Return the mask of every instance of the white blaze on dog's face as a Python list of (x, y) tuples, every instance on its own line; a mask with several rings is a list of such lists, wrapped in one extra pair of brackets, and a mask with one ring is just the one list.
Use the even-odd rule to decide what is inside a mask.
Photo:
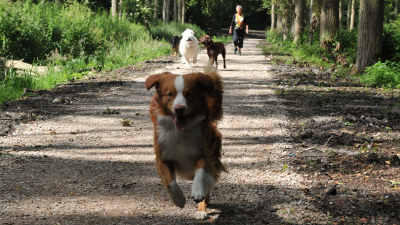
[[(183, 92), (184, 90), (184, 83), (183, 75), (179, 75), (181, 76), (175, 78), (174, 87), (175, 85), (176, 92), (176, 96), (174, 100), (172, 105), (173, 111), (172, 111), (174, 115), (173, 117), (175, 126), (180, 130), (186, 129), (185, 128), (187, 124), (188, 111), (188, 107), (187, 100), (185, 97)], [(186, 91), (185, 95), (188, 96), (188, 92)]]
[(179, 130), (183, 130), (187, 128), (189, 121), (199, 115), (205, 115), (207, 107), (206, 95), (211, 94), (214, 90), (214, 82), (210, 76), (199, 73), (195, 73), (183, 75), (174, 75), (167, 73), (164, 74), (154, 75), (145, 80), (147, 89), (156, 86), (158, 97), (158, 101), (163, 111), (164, 116), (171, 116), (175, 127)]

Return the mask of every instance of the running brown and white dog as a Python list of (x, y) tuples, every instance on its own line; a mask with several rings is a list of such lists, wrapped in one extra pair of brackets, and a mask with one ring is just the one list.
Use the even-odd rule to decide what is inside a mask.
[(181, 38), (177, 37), (179, 36), (175, 36), (170, 40), (171, 48), (171, 53), (175, 56), (176, 56), (179, 50), (179, 46)]
[(145, 85), (148, 90), (155, 86), (156, 90), (151, 101), (149, 110), (154, 128), (154, 144), (157, 170), (164, 186), (174, 204), (182, 209), (185, 205), (187, 199), (176, 182), (176, 174), (193, 181), (191, 195), (195, 202), (199, 202), (198, 210), (194, 216), (198, 219), (204, 219), (208, 217), (206, 209), (210, 199), (211, 191), (222, 171), (227, 171), (221, 161), (221, 134), (218, 130), (216, 122), (222, 119), (223, 111), (222, 112), (223, 89), (221, 77), (214, 71), (202, 73), (193, 73), (178, 75), (167, 72), (150, 76), (146, 80)]
[(218, 69), (218, 65), (217, 60), (218, 55), (221, 54), (223, 58), (224, 66), (225, 69), (226, 67), (225, 60), (226, 52), (224, 44), (221, 42), (213, 42), (210, 36), (206, 35), (204, 35), (198, 39), (198, 42), (206, 47), (208, 56), (209, 56), (209, 59), (213, 61), (211, 62), (212, 66), (215, 60), (216, 65), (216, 69)]

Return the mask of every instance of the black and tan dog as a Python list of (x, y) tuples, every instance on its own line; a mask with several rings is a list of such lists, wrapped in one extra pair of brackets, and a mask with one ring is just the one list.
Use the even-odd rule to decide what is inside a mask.
[(179, 50), (179, 46), (181, 38), (177, 37), (179, 36), (175, 36), (170, 40), (171, 48), (171, 53), (175, 55), (173, 56), (176, 56)]
[(204, 44), (207, 50), (207, 53), (209, 57), (212, 62), (211, 64), (212, 66), (215, 60), (216, 65), (216, 69), (218, 69), (218, 65), (217, 60), (218, 55), (221, 54), (223, 58), (224, 64), (224, 68), (226, 68), (225, 60), (226, 52), (224, 44), (221, 42), (213, 42), (210, 36), (206, 35), (204, 35), (198, 39), (199, 43)]

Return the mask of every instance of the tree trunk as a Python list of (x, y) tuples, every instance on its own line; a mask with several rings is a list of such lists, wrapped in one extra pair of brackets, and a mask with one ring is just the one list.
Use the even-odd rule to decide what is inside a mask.
[[(22, 70), (26, 72), (30, 72), (33, 74), (45, 74), (48, 70), (49, 68), (46, 66), (36, 66), (26, 63), (22, 62), (22, 60), (11, 60), (1, 57), (0, 58), (0, 65), (3, 65), (8, 68), (13, 69)], [(60, 71), (60, 68), (58, 67), (54, 67), (55, 71)]]
[(333, 40), (334, 37), (339, 24), (339, 0), (321, 0), (321, 4), (320, 25), (320, 41), (322, 44), (324, 40)]
[(309, 44), (311, 45), (313, 41), (313, 36), (315, 32), (317, 23), (317, 20), (315, 16), (313, 4), (314, 4), (313, 0), (310, 0), (309, 13), (310, 30), (309, 37)]
[(166, 21), (169, 22), (170, 20), (170, 0), (167, 0), (166, 13)]
[(395, 7), (394, 11), (395, 15), (395, 19), (397, 19), (399, 10), (399, 2), (400, 0), (395, 0)]
[(272, 32), (275, 28), (275, 2), (272, 2), (271, 9), (271, 30)]
[(348, 0), (347, 16), (347, 29), (351, 30), (350, 29), (350, 24), (351, 10), (352, 0)]
[(342, 2), (343, 1), (339, 0), (339, 28), (341, 28), (342, 18)]
[(276, 28), (278, 32), (282, 32), (283, 25), (282, 21), (283, 23), (283, 16), (281, 12), (278, 12), (277, 17), (277, 21)]
[(154, 19), (158, 19), (158, 0), (154, 0), (154, 14), (153, 15)]
[(112, 0), (112, 16), (114, 19), (117, 14), (117, 0)]
[(173, 11), (173, 21), (176, 22), (177, 22), (177, 0), (174, 0)]
[(185, 12), (186, 4), (186, 0), (182, 0), (182, 17), (181, 22), (184, 23), (185, 23)]
[(295, 7), (295, 11), (293, 28), (293, 36), (294, 42), (298, 42), (297, 41), (299, 37), (302, 33), (304, 29), (304, 14), (306, 6), (306, 4), (305, 0), (294, 0)]
[(350, 25), (350, 29), (351, 31), (354, 27), (355, 11), (355, 0), (352, 0), (351, 7), (351, 16)]
[(122, 19), (122, 5), (123, 1), (122, 3), (123, 0), (119, 0), (118, 10), (119, 12), (119, 19)]
[(366, 67), (370, 66), (377, 62), (382, 55), (383, 43), (383, 31), (384, 9), (384, 0), (361, 0), (360, 3), (359, 22), (358, 33), (357, 50), (356, 67), (357, 73), (362, 73)]
[(162, 19), (165, 24), (167, 21), (167, 0), (163, 0), (162, 16)]
[(178, 22), (181, 22), (182, 20), (182, 0), (178, 0)]

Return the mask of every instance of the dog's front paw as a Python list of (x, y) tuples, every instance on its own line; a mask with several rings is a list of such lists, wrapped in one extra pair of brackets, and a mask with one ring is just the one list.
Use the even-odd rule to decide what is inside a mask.
[(183, 193), (182, 191), (176, 183), (175, 181), (174, 181), (170, 183), (170, 187), (168, 191), (170, 195), (170, 197), (174, 204), (179, 207), (182, 208), (184, 207), (186, 202), (186, 198)]
[(193, 182), (192, 190), (191, 195), (191, 196), (195, 202), (200, 202), (205, 199), (206, 195), (205, 191), (204, 186), (202, 183), (198, 182)]
[(195, 218), (199, 220), (203, 220), (207, 218), (208, 218), (208, 213), (203, 211), (197, 211), (195, 214)]
[(193, 182), (191, 196), (194, 200), (194, 201), (199, 202), (205, 199), (207, 195), (211, 192), (211, 189), (215, 182), (214, 178), (210, 175), (211, 174), (206, 173), (204, 169), (200, 168), (201, 169), (197, 169), (195, 173), (195, 177)]

